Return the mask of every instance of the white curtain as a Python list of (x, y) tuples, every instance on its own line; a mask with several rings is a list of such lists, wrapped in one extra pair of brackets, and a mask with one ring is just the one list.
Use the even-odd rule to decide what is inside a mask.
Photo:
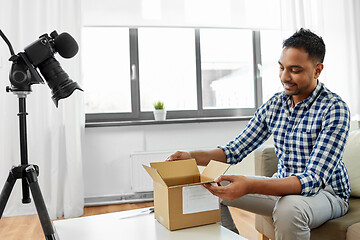
[[(27, 121), (28, 157), (29, 163), (40, 166), (39, 184), (49, 213), (52, 219), (63, 216), (68, 217), (75, 217), (83, 214), (84, 198), (83, 175), (81, 146), (84, 127), (83, 93), (77, 90), (69, 97), (60, 101), (57, 109), (51, 99), (51, 90), (47, 85), (35, 84), (32, 88), (32, 93), (27, 96)], [(15, 53), (21, 52), (29, 44), (37, 40), (40, 35), (57, 30), (58, 33), (67, 32), (80, 42), (81, 24), (81, 1), (65, 0), (0, 0), (0, 27), (12, 44)], [(8, 74), (11, 66), (9, 61), (10, 53), (4, 41), (0, 38), (0, 185), (1, 189), (7, 178), (11, 166), (20, 164), (18, 113), (18, 99), (16, 95), (5, 92), (5, 87), (10, 85)], [(22, 195), (21, 181), (17, 180), (4, 212), (4, 216), (31, 214), (36, 214), (34, 203), (25, 205), (21, 203)], [(59, 61), (62, 67), (72, 80), (78, 82), (81, 86), (80, 53), (70, 59), (64, 59), (56, 53), (55, 58)]]
[(310, 29), (322, 37), (326, 45), (326, 52), (324, 64), (324, 70), (319, 79), (331, 90), (340, 95), (350, 108), (352, 118), (359, 120), (360, 112), (360, 16), (360, 1), (356, 0), (280, 0), (281, 12), (281, 26), (284, 38), (289, 36), (294, 32), (302, 27)]

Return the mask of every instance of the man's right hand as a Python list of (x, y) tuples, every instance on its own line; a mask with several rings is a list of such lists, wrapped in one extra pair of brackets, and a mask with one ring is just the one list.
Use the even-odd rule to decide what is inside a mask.
[(226, 162), (226, 156), (222, 149), (218, 148), (217, 149), (206, 151), (194, 151), (188, 152), (182, 151), (178, 151), (171, 155), (165, 160), (168, 161), (173, 161), (191, 159), (195, 159), (197, 164), (201, 166), (205, 166), (211, 161), (209, 160), (214, 160), (222, 162)]
[(192, 158), (189, 152), (179, 151), (176, 152), (168, 157), (166, 160), (167, 161), (172, 161), (183, 160), (190, 159)]

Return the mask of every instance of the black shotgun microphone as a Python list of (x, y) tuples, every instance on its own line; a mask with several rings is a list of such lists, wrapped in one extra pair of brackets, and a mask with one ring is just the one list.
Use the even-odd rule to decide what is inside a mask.
[(55, 45), (55, 49), (59, 54), (61, 56), (64, 58), (70, 58), (74, 57), (77, 53), (79, 48), (77, 43), (73, 37), (69, 34), (65, 32), (55, 36), (56, 32), (55, 33), (55, 35), (54, 32), (51, 34), (51, 37), (53, 37)]

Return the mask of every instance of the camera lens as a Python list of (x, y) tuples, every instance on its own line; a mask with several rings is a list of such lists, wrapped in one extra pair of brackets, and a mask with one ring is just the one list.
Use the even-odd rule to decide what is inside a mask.
[(38, 67), (42, 75), (45, 79), (48, 85), (52, 91), (52, 98), (56, 106), (58, 106), (58, 101), (61, 99), (66, 98), (71, 95), (73, 91), (77, 89), (83, 91), (77, 83), (72, 81), (69, 77), (67, 73), (61, 68), (60, 64), (54, 57), (50, 57), (38, 65)]

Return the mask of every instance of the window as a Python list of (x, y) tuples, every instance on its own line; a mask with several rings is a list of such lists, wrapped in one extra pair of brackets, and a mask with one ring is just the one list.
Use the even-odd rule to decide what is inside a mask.
[[(261, 79), (258, 68), (261, 64), (261, 56), (269, 56), (260, 54), (260, 32), (241, 29), (220, 29), (210, 28), (206, 29), (155, 27), (130, 28), (122, 27), (83, 27), (82, 60), (84, 75), (84, 84), (86, 108), (86, 122), (124, 121), (129, 120), (153, 120), (153, 103), (159, 100), (165, 102), (168, 119), (215, 117), (246, 116), (252, 115), (257, 107), (262, 104)], [(267, 45), (262, 40), (261, 45)]]
[(131, 112), (132, 108), (131, 106), (130, 75), (129, 32), (129, 28), (111, 28), (98, 27), (94, 28), (83, 28), (82, 56), (83, 66), (85, 96), (85, 113)]
[(254, 91), (253, 58), (252, 31), (246, 30), (222, 29), (201, 29), (200, 33), (201, 67), (203, 104), (203, 109), (220, 109), (243, 108), (255, 108), (255, 103)]
[(282, 40), (280, 31), (270, 30), (261, 31), (261, 48), (262, 70), (261, 68), (262, 76), (263, 102), (266, 102), (271, 96), (277, 92), (283, 91), (283, 89), (279, 79), (279, 67), (278, 60), (280, 59), (280, 55), (282, 50)]
[(167, 111), (176, 110), (197, 110), (196, 81), (196, 66), (195, 43), (195, 35), (194, 30), (190, 29), (158, 28), (138, 28), (139, 67), (140, 103), (140, 111), (152, 111), (154, 102), (160, 100), (166, 103), (166, 107)]

